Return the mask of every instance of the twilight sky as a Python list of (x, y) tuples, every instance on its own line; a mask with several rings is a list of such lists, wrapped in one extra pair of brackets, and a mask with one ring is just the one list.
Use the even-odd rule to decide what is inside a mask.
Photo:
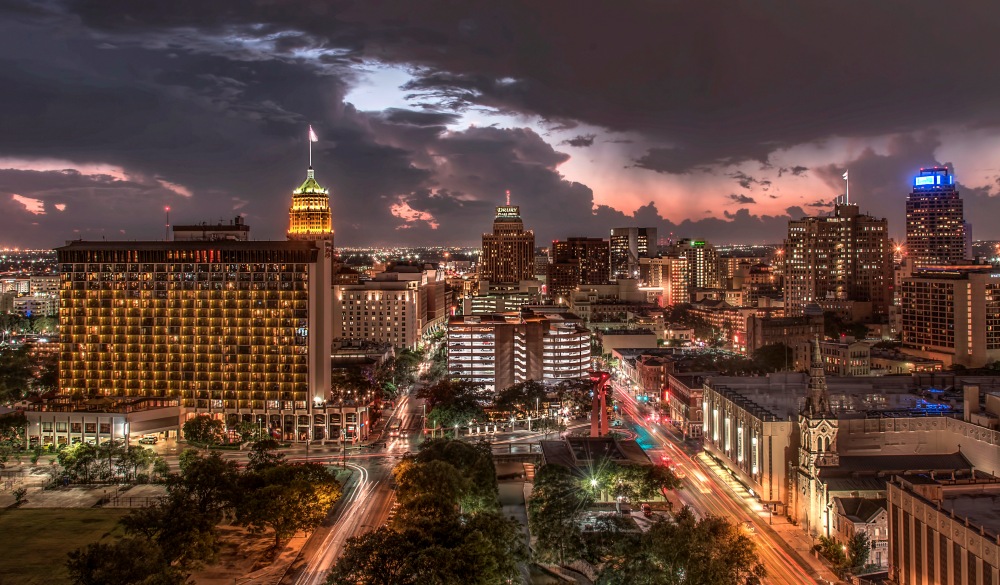
[(508, 188), (540, 243), (556, 238), (605, 235), (610, 227), (640, 225), (715, 242), (775, 243), (783, 238), (789, 217), (824, 214), (844, 188), (843, 171), (850, 168), (852, 198), (866, 212), (889, 219), (892, 236), (902, 236), (905, 196), (918, 167), (944, 163), (955, 168), (975, 239), (1000, 238), (1000, 45), (1000, 3), (977, 0), (782, 1), (576, 0), (366, 0), (362, 1), (186, 0), (0, 0), (0, 246), (51, 247), (70, 239), (162, 239), (167, 205), (174, 223), (215, 222), (243, 214), (256, 239), (284, 239), (291, 190), (305, 178), (308, 124), (319, 134), (313, 159), (318, 181), (331, 190), (337, 245), (478, 243)]

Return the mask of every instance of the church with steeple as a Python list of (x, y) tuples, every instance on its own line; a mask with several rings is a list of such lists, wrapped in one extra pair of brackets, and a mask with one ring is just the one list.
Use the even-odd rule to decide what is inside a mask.
[(830, 525), (829, 510), (825, 484), (820, 477), (822, 467), (835, 467), (839, 465), (837, 450), (838, 419), (831, 409), (818, 335), (814, 340), (805, 405), (799, 415), (799, 455), (797, 472), (790, 475), (797, 483), (796, 488), (791, 491), (795, 500), (790, 505), (799, 521), (805, 524), (806, 531), (814, 535), (828, 533), (820, 528)]

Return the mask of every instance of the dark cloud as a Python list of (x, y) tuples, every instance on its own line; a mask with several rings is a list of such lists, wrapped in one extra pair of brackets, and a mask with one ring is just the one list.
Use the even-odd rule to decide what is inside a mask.
[[(777, 241), (783, 235), (788, 215), (751, 215), (745, 208), (718, 218), (672, 223), (653, 201), (630, 214), (595, 202), (591, 186), (568, 180), (558, 169), (569, 157), (528, 128), (455, 127), (461, 112), (495, 111), (536, 116), (550, 132), (600, 128), (630, 137), (601, 142), (650, 145), (632, 167), (666, 173), (711, 172), (713, 166), (756, 161), (763, 171), (717, 179), (774, 194), (771, 157), (776, 150), (835, 137), (894, 136), (886, 150), (861, 150), (849, 166), (853, 199), (901, 231), (903, 202), (914, 168), (934, 163), (940, 136), (923, 130), (930, 124), (996, 128), (995, 99), (1000, 79), (989, 74), (1000, 40), (992, 31), (1000, 6), (962, 0), (950, 9), (946, 28), (937, 5), (922, 0), (908, 4), (903, 12), (884, 7), (867, 11), (861, 20), (854, 5), (833, 3), (804, 12), (730, 2), (717, 11), (690, 4), (626, 1), (613, 7), (556, 1), (539, 5), (475, 0), (460, 10), (444, 0), (428, 0), (416, 11), (411, 2), (217, 0), (162, 3), (119, 0), (11, 1), (0, 6), (0, 85), (4, 126), (0, 141), (0, 160), (68, 160), (68, 166), (123, 169), (124, 176), (52, 171), (0, 171), (0, 231), (15, 244), (54, 245), (77, 234), (159, 234), (162, 205), (172, 205), (176, 221), (214, 220), (245, 212), (257, 238), (282, 238), (290, 190), (302, 180), (305, 163), (304, 127), (312, 123), (320, 136), (313, 153), (319, 181), (331, 189), (339, 244), (389, 243), (477, 242), (507, 188), (540, 238), (605, 234), (610, 226), (643, 223), (670, 233), (726, 241)], [(360, 111), (344, 100), (370, 62), (404, 65), (411, 74), (408, 103), (379, 112)], [(842, 191), (843, 159), (828, 165), (779, 167), (777, 175), (818, 177), (831, 191), (804, 193), (808, 202)], [(969, 217), (993, 217), (995, 197), (986, 189), (968, 191)], [(927, 91), (928, 70), (945, 72), (952, 92)], [(596, 137), (586, 133), (564, 142), (569, 147), (591, 146)], [(842, 30), (851, 30), (868, 43), (843, 44)], [(13, 195), (39, 202), (44, 213), (33, 213)], [(953, 43), (955, 29), (976, 42)], [(753, 42), (732, 31), (753, 31)]]
[(786, 173), (790, 174), (793, 176), (802, 176), (809, 170), (806, 166), (797, 165), (789, 168), (784, 167), (778, 168), (778, 178), (782, 177)]
[(587, 134), (585, 135), (580, 135), (563, 141), (561, 144), (568, 145), (574, 147), (588, 147), (592, 146), (595, 140), (596, 136), (595, 134)]
[(742, 194), (731, 194), (727, 197), (738, 204), (754, 204), (756, 203), (755, 199), (749, 196)]
[(809, 203), (803, 204), (808, 207), (823, 208), (829, 208), (833, 206), (833, 202), (829, 201), (818, 200)]
[(459, 116), (453, 113), (430, 111), (418, 111), (399, 108), (390, 108), (383, 111), (382, 115), (388, 121), (395, 124), (408, 124), (418, 126), (444, 127), (457, 121)]

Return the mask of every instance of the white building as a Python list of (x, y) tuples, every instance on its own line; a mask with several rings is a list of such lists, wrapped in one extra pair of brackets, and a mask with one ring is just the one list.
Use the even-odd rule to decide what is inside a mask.
[(13, 311), (23, 316), (55, 316), (58, 312), (59, 300), (58, 296), (40, 294), (38, 295), (22, 296), (13, 299)]

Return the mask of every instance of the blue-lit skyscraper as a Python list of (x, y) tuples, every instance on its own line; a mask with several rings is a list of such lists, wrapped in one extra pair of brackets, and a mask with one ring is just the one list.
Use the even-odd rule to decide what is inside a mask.
[(960, 264), (967, 258), (966, 233), (970, 229), (964, 220), (963, 204), (955, 184), (954, 177), (946, 167), (921, 168), (914, 180), (912, 192), (908, 196), (906, 206), (906, 253), (914, 268), (931, 265)]

